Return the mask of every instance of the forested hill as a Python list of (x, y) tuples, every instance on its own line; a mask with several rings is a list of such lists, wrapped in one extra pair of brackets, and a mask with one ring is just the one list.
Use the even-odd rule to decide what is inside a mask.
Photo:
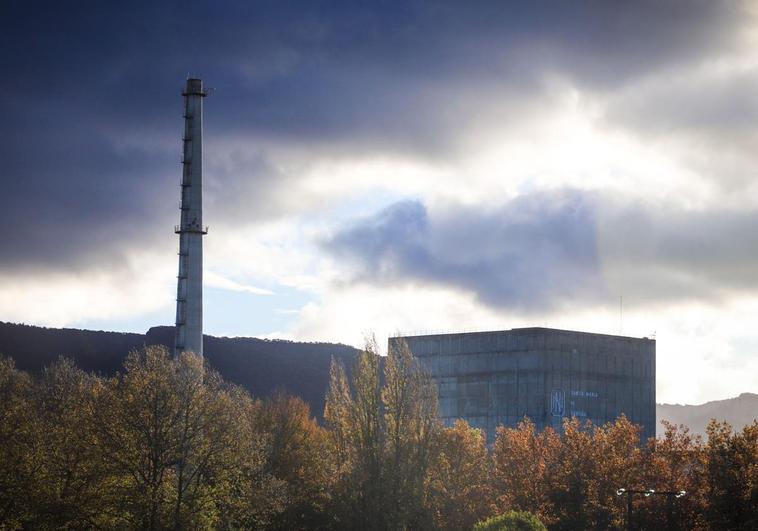
[[(233, 338), (204, 336), (204, 354), (211, 366), (222, 374), (225, 380), (241, 385), (257, 397), (269, 396), (278, 390), (299, 396), (311, 405), (312, 413), (321, 419), (323, 413), (324, 397), (328, 383), (330, 360), (333, 355), (348, 365), (358, 350), (347, 345), (327, 343), (305, 343), (282, 340), (267, 340), (252, 338)], [(109, 375), (116, 372), (129, 352), (147, 345), (173, 345), (174, 327), (153, 327), (144, 334), (49, 328), (0, 322), (0, 354), (13, 358), (20, 369), (34, 373), (62, 356), (71, 358), (83, 369)]]
[[(279, 389), (302, 398), (311, 405), (312, 413), (320, 419), (323, 413), (324, 397), (328, 383), (330, 358), (334, 356), (343, 361), (348, 369), (357, 350), (347, 345), (327, 343), (303, 343), (280, 340), (265, 340), (253, 338), (233, 338), (204, 336), (205, 355), (212, 367), (220, 372), (226, 380), (241, 385), (257, 397), (269, 396)], [(126, 354), (147, 345), (173, 345), (174, 327), (153, 327), (144, 334), (49, 328), (0, 322), (0, 354), (13, 358), (20, 369), (34, 373), (62, 356), (70, 357), (83, 369), (109, 375), (118, 371)], [(738, 430), (758, 416), (758, 395), (744, 392), (740, 397), (697, 405), (657, 404), (657, 418), (689, 426), (694, 433), (704, 433), (708, 421), (712, 418), (729, 421)], [(658, 425), (658, 434), (662, 434), (662, 427)]]

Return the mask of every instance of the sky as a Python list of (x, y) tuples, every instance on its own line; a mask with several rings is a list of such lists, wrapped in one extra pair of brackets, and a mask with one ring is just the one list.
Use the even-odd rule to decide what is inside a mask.
[(657, 402), (696, 403), (758, 391), (758, 52), (758, 6), (750, 2), (703, 0), (524, 2), (383, 1), (51, 2), (6, 0), (0, 4), (0, 227), (0, 320), (47, 326), (142, 332), (174, 321), (182, 121), (181, 89), (188, 75), (201, 77), (212, 92), (204, 103), (204, 220), (211, 228), (205, 239), (204, 313), (206, 334), (343, 342), (361, 347), (365, 333), (375, 333), (381, 345), (389, 334), (493, 330), (538, 326), (657, 338)]

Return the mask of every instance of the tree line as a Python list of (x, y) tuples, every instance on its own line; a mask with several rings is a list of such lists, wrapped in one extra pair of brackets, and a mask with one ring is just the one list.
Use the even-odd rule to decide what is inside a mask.
[(340, 362), (333, 362), (322, 427), (316, 423), (305, 401), (280, 393), (262, 400), (225, 381), (197, 356), (187, 353), (174, 360), (162, 347), (148, 347), (130, 354), (117, 376), (105, 377), (85, 372), (63, 358), (34, 376), (17, 369), (11, 359), (0, 358), (0, 529), (180, 529), (469, 530), (483, 520), (510, 512), (531, 513), (549, 529), (620, 529), (626, 527), (626, 497), (617, 495), (618, 488), (686, 492), (682, 498), (637, 495), (633, 500), (634, 529), (758, 529), (758, 421), (736, 432), (728, 424), (712, 421), (706, 439), (691, 435), (685, 427), (667, 425), (664, 437), (640, 442), (640, 429), (623, 417), (600, 427), (566, 418), (561, 434), (549, 428), (539, 433), (527, 418), (515, 428), (498, 427), (494, 445), (488, 449), (485, 434), (461, 420), (446, 428), (437, 419), (437, 389), (403, 343), (395, 345), (381, 364), (376, 343), (369, 340), (348, 373)]

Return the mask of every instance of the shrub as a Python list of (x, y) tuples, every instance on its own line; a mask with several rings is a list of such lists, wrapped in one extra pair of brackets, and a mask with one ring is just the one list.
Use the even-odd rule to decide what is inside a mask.
[(480, 522), (475, 525), (473, 531), (546, 531), (546, 528), (535, 515), (528, 512), (513, 511), (509, 511), (501, 515), (496, 516)]

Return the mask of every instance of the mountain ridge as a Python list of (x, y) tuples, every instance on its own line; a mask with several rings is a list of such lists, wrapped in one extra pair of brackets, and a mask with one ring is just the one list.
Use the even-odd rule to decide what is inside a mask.
[(746, 425), (751, 423), (758, 418), (758, 393), (744, 392), (735, 397), (711, 401), (696, 405), (676, 404), (656, 404), (656, 418), (658, 419), (657, 434), (661, 435), (664, 431), (660, 421), (665, 419), (674, 424), (682, 424), (688, 426), (692, 434), (705, 435), (707, 425), (711, 418), (728, 422), (733, 428), (740, 430)]

